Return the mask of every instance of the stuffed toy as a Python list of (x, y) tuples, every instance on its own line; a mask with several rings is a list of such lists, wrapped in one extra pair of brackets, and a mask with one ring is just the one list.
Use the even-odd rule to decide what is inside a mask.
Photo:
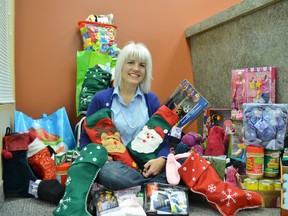
[(203, 155), (203, 153), (204, 149), (202, 144), (205, 140), (205, 138), (192, 131), (182, 137), (181, 142), (185, 144), (190, 148), (188, 149), (194, 148), (199, 155)]
[(206, 148), (204, 152), (204, 155), (214, 156), (218, 156), (225, 155), (225, 151), (224, 140), (225, 132), (223, 128), (219, 126), (213, 126), (210, 130), (208, 136), (206, 146)]

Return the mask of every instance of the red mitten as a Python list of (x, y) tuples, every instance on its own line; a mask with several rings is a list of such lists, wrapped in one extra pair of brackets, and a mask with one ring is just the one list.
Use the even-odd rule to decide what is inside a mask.
[(37, 176), (39, 178), (43, 180), (48, 180), (57, 178), (56, 177), (56, 169), (54, 165), (54, 161), (52, 158), (47, 146), (39, 139), (37, 138), (36, 137), (32, 143), (28, 145), (28, 151), (27, 155), (28, 159), (28, 162), (34, 172)]
[(180, 168), (179, 167), (178, 171), (182, 179), (190, 190), (201, 195), (205, 196), (210, 205), (219, 211), (222, 215), (233, 216), (241, 209), (261, 207), (263, 201), (262, 196), (258, 193), (250, 191), (243, 190), (237, 187), (223, 182), (218, 176), (216, 172), (209, 162), (193, 151), (190, 155)]
[(92, 142), (96, 144), (100, 144), (104, 146), (107, 150), (109, 155), (115, 160), (124, 162), (128, 166), (136, 170), (140, 170), (138, 166), (129, 153), (125, 146), (122, 142), (120, 135), (113, 123), (111, 119), (111, 110), (106, 108), (105, 108), (98, 111), (90, 116), (86, 117), (83, 124), (84, 128)]

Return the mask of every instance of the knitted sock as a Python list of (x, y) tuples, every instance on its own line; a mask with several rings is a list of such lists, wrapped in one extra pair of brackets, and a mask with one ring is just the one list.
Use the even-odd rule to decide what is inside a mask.
[(210, 205), (219, 211), (223, 215), (234, 216), (239, 210), (249, 208), (254, 208), (261, 207), (263, 201), (261, 195), (255, 192), (243, 190), (235, 186), (226, 183), (221, 180), (209, 161), (206, 160), (196, 153), (193, 150), (190, 155), (183, 164), (178, 170), (181, 178), (187, 186), (191, 191), (205, 196)]
[(54, 165), (54, 161), (51, 157), (51, 156), (50, 152), (48, 148), (40, 139), (37, 138), (36, 137), (32, 143), (28, 145), (28, 151), (27, 155), (29, 164), (37, 177), (40, 179), (46, 180), (51, 179), (55, 179), (56, 177), (56, 170)]
[(88, 212), (87, 205), (87, 200), (89, 193), (91, 187), (99, 172), (102, 167), (106, 162), (108, 158), (108, 153), (105, 147), (101, 145), (91, 143), (86, 146), (81, 150), (80, 154), (72, 164), (68, 171), (68, 175), (66, 185), (65, 192), (63, 197), (60, 201), (57, 207), (54, 209), (53, 214), (54, 216), (61, 215), (73, 215), (82, 216), (92, 215)]
[(92, 115), (87, 117), (84, 121), (83, 126), (87, 133), (91, 141), (96, 144), (100, 144), (104, 146), (107, 150), (109, 155), (115, 160), (124, 162), (128, 166), (136, 170), (139, 170), (138, 166), (132, 158), (125, 146), (122, 142), (120, 135), (113, 123), (111, 119), (111, 110), (106, 108), (105, 108), (98, 111)]
[(163, 104), (151, 117), (143, 128), (135, 138), (132, 142), (128, 143), (127, 146), (132, 157), (141, 169), (143, 169), (144, 165), (150, 160), (155, 158), (160, 148), (165, 136), (171, 128), (171, 127), (175, 125), (179, 119), (177, 115), (167, 107)]

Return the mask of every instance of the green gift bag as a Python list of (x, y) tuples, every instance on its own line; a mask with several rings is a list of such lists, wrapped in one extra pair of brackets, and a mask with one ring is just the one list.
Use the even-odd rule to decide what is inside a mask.
[(81, 115), (80, 114), (79, 109), (79, 97), (82, 87), (83, 82), (85, 78), (86, 73), (89, 68), (93, 68), (96, 64), (106, 66), (107, 64), (111, 67), (111, 62), (114, 66), (113, 62), (112, 57), (107, 54), (103, 54), (90, 50), (84, 50), (82, 51), (77, 51), (77, 65), (76, 84), (76, 108), (77, 116)]

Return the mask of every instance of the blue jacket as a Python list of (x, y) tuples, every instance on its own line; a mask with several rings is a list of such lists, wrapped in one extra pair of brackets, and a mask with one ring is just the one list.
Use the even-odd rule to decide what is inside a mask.
[[(115, 88), (107, 88), (109, 89), (102, 90), (96, 93), (93, 97), (91, 101), (87, 111), (86, 116), (87, 117), (93, 114), (99, 110), (103, 108), (111, 108), (112, 102), (112, 96), (114, 89)], [(148, 114), (150, 118), (159, 108), (161, 106), (158, 98), (154, 93), (150, 92), (148, 94), (144, 94), (144, 95), (148, 109)], [(168, 155), (170, 147), (169, 144), (167, 135), (166, 135), (161, 148), (157, 156), (160, 157), (165, 157)], [(88, 144), (92, 142), (91, 141), (85, 130), (83, 129), (81, 134), (80, 143), (80, 147), (82, 148)]]

